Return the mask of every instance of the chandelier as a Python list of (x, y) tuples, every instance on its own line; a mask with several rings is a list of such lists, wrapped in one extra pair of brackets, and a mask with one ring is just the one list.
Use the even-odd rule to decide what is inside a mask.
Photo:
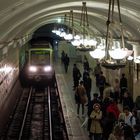
[[(69, 14), (68, 27), (67, 27), (67, 31), (64, 37), (65, 40), (69, 41), (69, 40), (72, 40), (73, 39), (73, 10), (70, 10), (70, 14)], [(65, 19), (65, 22), (66, 22), (66, 19)], [(65, 17), (66, 18), (66, 17)]]
[(97, 41), (95, 39), (91, 39), (89, 33), (88, 34), (89, 30), (89, 26), (88, 19), (87, 9), (86, 2), (82, 2), (82, 9), (81, 14), (80, 25), (82, 30), (82, 34), (80, 38), (76, 39), (76, 38), (72, 41), (76, 44), (77, 44), (76, 46), (78, 50), (82, 51), (86, 51), (93, 50), (95, 48)]
[[(106, 23), (107, 27), (107, 31), (106, 35), (105, 46), (102, 45), (102, 48), (98, 48), (98, 45), (97, 47), (94, 51), (90, 52), (90, 54), (93, 58), (100, 59), (100, 62), (103, 67), (110, 69), (116, 69), (123, 68), (126, 64), (126, 57), (127, 57), (132, 54), (125, 47), (124, 38), (122, 22), (120, 10), (120, 4), (119, 0), (116, 0), (117, 4), (118, 14), (119, 20), (118, 24), (115, 20), (114, 22), (114, 10), (115, 0), (109, 0), (109, 1), (108, 19)], [(120, 39), (118, 40), (113, 38), (113, 31), (118, 31), (120, 34)], [(119, 32), (118, 30), (116, 27), (116, 26), (119, 27)], [(97, 55), (98, 52), (99, 55)], [(95, 55), (96, 54), (96, 57)]]

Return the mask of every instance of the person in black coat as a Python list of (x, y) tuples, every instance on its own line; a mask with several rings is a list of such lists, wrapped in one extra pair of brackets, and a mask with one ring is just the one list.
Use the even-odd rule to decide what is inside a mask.
[(111, 133), (114, 127), (116, 120), (116, 119), (113, 113), (112, 112), (108, 112), (106, 116), (104, 117), (103, 122), (103, 126), (102, 124), (103, 130), (103, 140), (108, 140), (109, 136)]
[(90, 94), (92, 85), (92, 81), (90, 77), (89, 72), (86, 76), (86, 78), (84, 80), (84, 86), (86, 90), (86, 92), (88, 99), (88, 103), (91, 99), (91, 95)]
[(134, 103), (132, 97), (130, 96), (128, 91), (125, 91), (124, 96), (122, 101), (123, 107), (128, 106), (130, 109), (131, 112), (134, 107)]
[(64, 49), (61, 53), (61, 62), (63, 65), (64, 61), (65, 55)]
[(99, 84), (100, 97), (103, 98), (103, 92), (105, 87), (106, 81), (105, 75), (104, 77), (102, 70), (99, 77), (99, 82), (98, 86)]
[(69, 59), (68, 55), (66, 54), (63, 61), (64, 63), (65, 72), (67, 73), (70, 60)]
[(79, 81), (81, 76), (81, 73), (79, 69), (75, 63), (73, 66), (73, 77), (74, 87), (73, 85), (74, 89), (79, 85)]
[(90, 70), (89, 63), (87, 59), (86, 59), (83, 64), (84, 70), (85, 68), (88, 72)]
[(89, 73), (85, 68), (83, 74), (83, 81), (85, 86), (85, 82), (87, 78), (87, 75), (89, 75)]
[(121, 89), (120, 98), (120, 103), (122, 103), (122, 98), (123, 100), (124, 93), (127, 89), (128, 85), (127, 86), (128, 82), (127, 84), (127, 78), (126, 78), (124, 73), (123, 73), (121, 78), (120, 81), (120, 91)]

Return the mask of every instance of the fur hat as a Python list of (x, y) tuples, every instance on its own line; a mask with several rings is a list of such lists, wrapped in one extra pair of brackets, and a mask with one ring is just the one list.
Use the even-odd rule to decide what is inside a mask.
[(98, 107), (100, 108), (101, 107), (99, 103), (95, 103), (93, 106), (94, 110), (97, 106)]

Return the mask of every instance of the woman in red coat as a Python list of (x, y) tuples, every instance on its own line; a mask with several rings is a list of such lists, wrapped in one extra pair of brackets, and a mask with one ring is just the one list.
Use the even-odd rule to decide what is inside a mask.
[(109, 112), (113, 113), (117, 121), (120, 113), (120, 112), (117, 105), (115, 101), (112, 101), (109, 106), (108, 106), (106, 111)]

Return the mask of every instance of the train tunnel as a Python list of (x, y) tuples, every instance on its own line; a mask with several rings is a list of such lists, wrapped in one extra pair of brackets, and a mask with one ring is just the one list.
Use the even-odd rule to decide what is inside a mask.
[[(60, 0), (58, 1), (54, 0), (50, 1), (40, 0), (41, 1), (29, 0), (31, 1), (23, 0), (18, 1), (16, 0), (12, 0), (10, 1), (6, 0), (0, 2), (0, 18), (1, 16), (0, 25), (0, 79), (0, 108), (1, 112), (11, 109), (15, 101), (17, 96), (21, 93), (22, 87), (19, 81), (20, 73), (26, 63), (26, 52), (31, 46), (31, 40), (38, 38), (41, 40), (44, 39), (50, 42), (53, 47), (54, 55), (54, 61), (56, 64), (61, 57), (61, 53), (63, 50), (68, 53), (68, 54), (71, 59), (75, 59), (82, 64), (85, 54), (89, 60), (92, 69), (94, 69), (97, 59), (92, 58), (88, 51), (85, 50), (83, 51), (78, 50), (72, 43), (57, 35), (52, 32), (55, 29), (63, 29), (63, 31), (70, 32), (74, 31), (74, 33), (80, 34), (85, 37), (88, 33), (88, 37), (92, 38), (97, 39), (97, 44), (102, 43), (103, 38), (103, 45), (105, 45), (108, 36), (113, 36), (111, 37), (120, 42), (122, 33), (126, 49), (133, 51), (132, 58), (131, 60), (125, 59), (126, 63), (125, 67), (121, 68), (115, 68), (107, 69), (105, 66), (103, 69), (109, 83), (112, 82), (114, 77), (112, 75), (120, 76), (123, 72), (125, 72), (129, 82), (129, 90), (131, 91), (131, 95), (135, 98), (140, 95), (139, 90), (139, 80), (140, 46), (140, 19), (139, 15), (140, 11), (140, 4), (139, 0), (118, 0), (114, 1), (110, 0), (93, 0), (95, 1), (87, 0), (84, 2), (80, 0)], [(109, 10), (113, 9), (111, 17), (109, 17)], [(87, 3), (86, 4), (86, 7), (82, 7), (82, 3)], [(10, 100), (13, 100), (12, 103), (6, 103)], [(109, 7), (109, 5), (114, 3), (113, 7)], [(1, 120), (6, 116), (2, 115)], [(107, 34), (109, 31), (110, 28), (111, 33)], [(15, 90), (19, 92), (14, 94)], [(111, 21), (113, 23), (110, 25)], [(73, 14), (70, 12), (73, 11)], [(86, 12), (87, 14), (83, 13)]]

